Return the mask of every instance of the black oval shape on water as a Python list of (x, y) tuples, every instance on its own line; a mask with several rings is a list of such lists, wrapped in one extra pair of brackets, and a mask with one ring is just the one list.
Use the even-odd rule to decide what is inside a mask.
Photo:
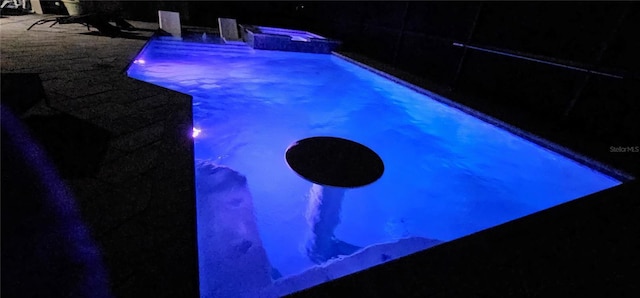
[(340, 138), (323, 136), (307, 138), (296, 142), (287, 149), (285, 157), (288, 164), (295, 172), (304, 178), (316, 184), (329, 186), (351, 188), (363, 186), (374, 182), (380, 178), (384, 171), (384, 165), (381, 159), (373, 150), (359, 143)]

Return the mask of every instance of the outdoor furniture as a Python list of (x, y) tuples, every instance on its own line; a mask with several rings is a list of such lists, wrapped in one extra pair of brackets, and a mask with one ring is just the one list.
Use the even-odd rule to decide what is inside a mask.
[[(74, 16), (69, 16), (48, 18), (42, 19), (37, 21), (27, 28), (28, 31), (37, 25), (42, 25), (48, 23), (53, 23), (48, 27), (52, 27), (57, 24), (81, 24), (86, 26), (88, 31), (92, 27), (96, 28), (101, 34), (112, 37), (116, 37), (122, 34), (121, 30), (131, 30), (136, 28), (122, 18), (112, 14), (96, 13), (89, 13), (91, 14), (86, 14)], [(111, 25), (110, 22), (114, 22), (116, 25)]]
[(159, 28), (164, 31), (172, 35), (173, 37), (180, 38), (182, 34), (181, 27), (180, 16), (178, 12), (164, 11), (160, 10), (158, 11), (159, 23)]
[(242, 41), (239, 35), (238, 30), (238, 25), (236, 19), (222, 18), (218, 18), (218, 22), (220, 34), (221, 38), (227, 43), (236, 43)]

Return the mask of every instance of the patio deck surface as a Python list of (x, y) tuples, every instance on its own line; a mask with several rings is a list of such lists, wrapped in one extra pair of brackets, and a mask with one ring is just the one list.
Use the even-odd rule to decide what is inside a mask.
[[(131, 22), (135, 27), (148, 30), (135, 32), (134, 38), (112, 38), (98, 35), (79, 24), (56, 25), (50, 28), (48, 24), (33, 27), (30, 31), (25, 30), (36, 20), (51, 16), (35, 15), (8, 16), (0, 19), (1, 74), (37, 74), (51, 107), (47, 107), (43, 100), (38, 101), (22, 118), (46, 121), (48, 117), (72, 119), (69, 125), (52, 125), (47, 122), (38, 126), (40, 130), (38, 136), (57, 135), (61, 138), (38, 138), (51, 156), (75, 198), (80, 213), (101, 250), (113, 293), (120, 297), (185, 297), (197, 295), (197, 253), (195, 243), (195, 200), (193, 194), (193, 154), (190, 136), (191, 124), (191, 97), (129, 78), (122, 72), (157, 28), (157, 24)], [(96, 162), (96, 167), (86, 170), (86, 163), (74, 163), (80, 156), (64, 157), (79, 146), (86, 155), (96, 154), (101, 156), (87, 156), (84, 160)], [(16, 86), (27, 82), (12, 80), (13, 89), (31, 90), (35, 86)], [(84, 135), (70, 130), (79, 126), (86, 126)], [(99, 133), (105, 138), (94, 138)]]

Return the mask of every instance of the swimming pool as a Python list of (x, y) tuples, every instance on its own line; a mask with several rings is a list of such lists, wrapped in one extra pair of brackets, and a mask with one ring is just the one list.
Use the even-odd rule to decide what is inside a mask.
[[(193, 95), (195, 173), (201, 293), (203, 297), (270, 297), (288, 294), (410, 254), (620, 184), (619, 180), (446, 104), (438, 97), (360, 66), (336, 55), (255, 50), (248, 46), (204, 44), (155, 39), (148, 43), (127, 71), (130, 77)], [(292, 170), (285, 159), (285, 151), (297, 141), (316, 136), (338, 137), (362, 144), (377, 154), (385, 165), (383, 175), (373, 183), (355, 188), (324, 188), (301, 177)], [(320, 211), (331, 196), (340, 198), (329, 214), (333, 223), (321, 233), (318, 227)], [(321, 240), (331, 247), (317, 247)]]

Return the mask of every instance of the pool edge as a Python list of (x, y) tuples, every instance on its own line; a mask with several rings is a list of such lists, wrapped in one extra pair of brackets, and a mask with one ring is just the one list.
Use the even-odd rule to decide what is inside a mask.
[(501, 297), (555, 296), (560, 292), (574, 296), (578, 293), (599, 296), (616, 296), (625, 297), (638, 292), (634, 274), (624, 274), (639, 263), (637, 251), (637, 236), (640, 231), (640, 218), (636, 216), (640, 208), (640, 200), (636, 199), (640, 189), (640, 182), (635, 180), (561, 204), (521, 218), (436, 246), (432, 248), (294, 293), (285, 297), (334, 297), (338, 294), (355, 290), (367, 297), (429, 297), (470, 297), (474, 296)]

